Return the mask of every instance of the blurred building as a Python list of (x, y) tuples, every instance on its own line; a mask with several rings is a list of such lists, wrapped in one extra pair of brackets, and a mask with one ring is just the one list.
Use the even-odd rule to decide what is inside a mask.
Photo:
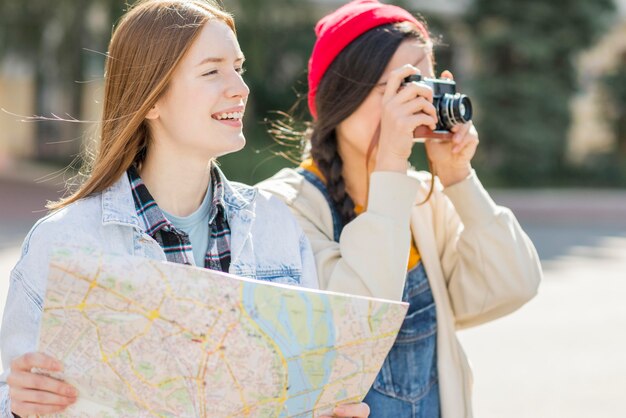
[(580, 92), (571, 104), (573, 116), (573, 122), (570, 130), (568, 148), (568, 158), (575, 163), (582, 163), (587, 156), (594, 154), (604, 154), (613, 151), (618, 140), (606, 114), (611, 112), (606, 91), (601, 80), (607, 75), (626, 64), (626, 0), (614, 0), (617, 7), (618, 16), (617, 23), (610, 28), (598, 43), (579, 57), (578, 62)]
[[(71, 36), (72, 43), (68, 43), (68, 35), (73, 35), (71, 26), (62, 21), (62, 11), (53, 16), (45, 16), (36, 54), (37, 59), (33, 59), (34, 51), (20, 46), (19, 53), (4, 50), (0, 58), (0, 171), (14, 159), (46, 159), (66, 161), (74, 157), (82, 147), (83, 130), (88, 135), (95, 130), (87, 124), (33, 121), (34, 116), (65, 119), (78, 119), (82, 121), (97, 120), (100, 114), (101, 95), (103, 80), (103, 66), (105, 46), (110, 35), (110, 12), (102, 2), (94, 2), (80, 9), (69, 3), (63, 5), (77, 12), (84, 32), (79, 31), (82, 37)], [(61, 61), (57, 53), (62, 50), (72, 55), (73, 62)], [(80, 66), (78, 76), (71, 75), (68, 82), (68, 67), (75, 66), (78, 61)], [(20, 32), (17, 37), (24, 37), (26, 33)], [(89, 45), (94, 51), (87, 49), (84, 45)]]
[(33, 152), (35, 132), (32, 124), (16, 122), (18, 118), (12, 114), (25, 115), (33, 115), (35, 95), (32, 68), (14, 57), (4, 58), (0, 63), (0, 107), (2, 111), (0, 115), (0, 169), (4, 158), (9, 156), (30, 157)]

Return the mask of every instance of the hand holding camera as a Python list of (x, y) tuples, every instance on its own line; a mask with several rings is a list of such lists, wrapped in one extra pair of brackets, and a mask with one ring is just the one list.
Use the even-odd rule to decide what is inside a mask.
[[(433, 139), (431, 135), (426, 135), (425, 146), (434, 171), (445, 188), (464, 180), (472, 172), (471, 161), (476, 151), (479, 141), (478, 134), (471, 120), (472, 115), (471, 102), (464, 102), (462, 96), (455, 92), (453, 96), (460, 100), (453, 101), (448, 107), (441, 107), (443, 115), (440, 119), (447, 118), (446, 110), (452, 110), (455, 123), (448, 123), (443, 130), (432, 132), (432, 135), (440, 135), (445, 136), (444, 140)], [(441, 76), (441, 80), (453, 81), (453, 75), (448, 71), (444, 71)], [(446, 103), (443, 99), (441, 103)]]
[(392, 71), (387, 79), (382, 100), (379, 142), (377, 153), (375, 171), (390, 171), (405, 172), (408, 166), (408, 160), (414, 143), (413, 139), (415, 129), (422, 126), (431, 130), (435, 130), (437, 125), (437, 112), (432, 103), (433, 99), (433, 89), (424, 83), (403, 83), (406, 78), (419, 72), (417, 68), (410, 65), (406, 65)]
[(473, 113), (472, 102), (466, 94), (457, 93), (456, 88), (456, 84), (451, 77), (441, 78), (442, 79), (425, 78), (418, 74), (407, 76), (403, 81), (403, 85), (405, 86), (412, 82), (423, 83), (429, 86), (433, 92), (433, 105), (437, 112), (437, 123), (435, 128), (429, 131), (422, 126), (418, 127), (414, 132), (414, 138), (418, 141), (428, 138), (442, 140), (447, 140), (452, 139), (452, 127), (461, 125), (471, 121)]
[(471, 122), (473, 111), (471, 101), (467, 96), (456, 92), (456, 85), (450, 72), (445, 70), (439, 79), (422, 78), (415, 67), (406, 65), (391, 72), (387, 82), (383, 98), (380, 131), (380, 141), (377, 153), (376, 170), (401, 172), (407, 168), (412, 147), (415, 142), (425, 142), (426, 149), (434, 170), (444, 187), (457, 183), (467, 177), (471, 171), (471, 162), (479, 142), (476, 130)]

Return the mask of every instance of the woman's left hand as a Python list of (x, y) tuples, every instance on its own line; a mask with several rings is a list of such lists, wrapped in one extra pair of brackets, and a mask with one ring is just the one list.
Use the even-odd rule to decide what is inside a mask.
[[(333, 417), (340, 417), (361, 418), (365, 418), (369, 417), (370, 409), (368, 405), (364, 403), (360, 403), (356, 404), (347, 404), (336, 407), (333, 411)], [(326, 416), (322, 416), (318, 418), (330, 418), (332, 417)]]
[[(475, 154), (479, 141), (478, 134), (472, 122), (471, 121), (462, 125), (456, 125), (450, 130), (454, 134), (452, 140), (443, 142), (427, 139), (425, 143), (426, 149), (434, 170), (444, 187), (450, 186), (463, 180), (471, 173), (471, 161)], [(444, 71), (440, 77), (453, 79), (452, 74), (448, 71)]]

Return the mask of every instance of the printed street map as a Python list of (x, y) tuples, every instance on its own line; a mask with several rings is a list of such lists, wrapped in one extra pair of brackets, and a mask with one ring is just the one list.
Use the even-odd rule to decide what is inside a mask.
[(38, 349), (60, 359), (66, 366), (59, 376), (78, 388), (79, 401), (59, 416), (136, 417), (317, 417), (341, 403), (362, 401), (393, 343), (407, 310), (406, 304), (313, 290), (241, 278), (209, 270), (135, 257), (107, 255), (82, 249), (69, 248), (55, 251), (51, 263)]

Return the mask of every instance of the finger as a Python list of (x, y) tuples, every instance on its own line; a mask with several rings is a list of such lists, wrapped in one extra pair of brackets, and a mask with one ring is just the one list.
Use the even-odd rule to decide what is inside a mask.
[(57, 379), (28, 372), (16, 372), (11, 374), (7, 379), (7, 382), (11, 387), (20, 388), (41, 390), (64, 396), (75, 397), (78, 395), (78, 391), (71, 385)]
[(452, 153), (461, 153), (467, 149), (471, 147), (476, 147), (479, 141), (477, 137), (470, 135), (469, 135), (465, 137), (465, 138), (461, 143), (454, 145), (452, 149)]
[(429, 115), (424, 113), (418, 113), (408, 119), (406, 123), (414, 130), (421, 126), (426, 126), (433, 130), (436, 128), (436, 119)]
[(17, 400), (21, 402), (25, 402), (37, 404), (50, 405), (66, 406), (75, 402), (77, 398), (75, 397), (67, 397), (40, 390), (25, 389), (19, 388), (11, 388), (10, 392), (11, 400)]
[(17, 402), (11, 401), (11, 408), (13, 413), (19, 416), (24, 417), (32, 415), (45, 415), (63, 411), (68, 407), (65, 405), (43, 405), (17, 401)]
[(50, 356), (40, 352), (30, 352), (32, 353), (27, 353), (15, 359), (11, 363), (11, 370), (17, 370), (28, 371), (34, 368), (38, 368), (53, 371), (62, 371), (63, 367), (61, 363), (56, 359)]
[(454, 78), (453, 74), (448, 70), (444, 70), (441, 74), (441, 78), (453, 80)]
[(471, 127), (471, 123), (465, 123), (467, 124), (460, 125), (458, 129), (455, 132), (453, 136), (453, 142), (457, 144), (459, 143), (465, 138)]
[(386, 83), (385, 92), (383, 96), (383, 102), (386, 102), (393, 98), (400, 88), (403, 82), (404, 78), (414, 74), (420, 74), (420, 70), (415, 67), (408, 64), (393, 71), (392, 71)]
[(353, 404), (343, 405), (336, 407), (333, 411), (334, 414), (339, 417), (368, 417), (370, 413), (370, 407), (365, 403), (360, 403), (358, 404)]
[(469, 138), (465, 137), (461, 138), (463, 139), (457, 140), (456, 141), (453, 137), (453, 144), (454, 144), (451, 150), (452, 153), (454, 154), (458, 153), (465, 148), (469, 141)]
[(425, 97), (428, 101), (432, 103), (433, 99), (433, 91), (431, 87), (424, 83), (419, 82), (412, 82), (404, 85), (400, 90), (394, 98), (394, 102), (403, 103), (413, 99), (418, 96)]
[(436, 126), (437, 118), (437, 111), (434, 106), (423, 97), (420, 97), (408, 102), (398, 109), (399, 114), (404, 115), (409, 115), (416, 114), (422, 112), (432, 117)]

